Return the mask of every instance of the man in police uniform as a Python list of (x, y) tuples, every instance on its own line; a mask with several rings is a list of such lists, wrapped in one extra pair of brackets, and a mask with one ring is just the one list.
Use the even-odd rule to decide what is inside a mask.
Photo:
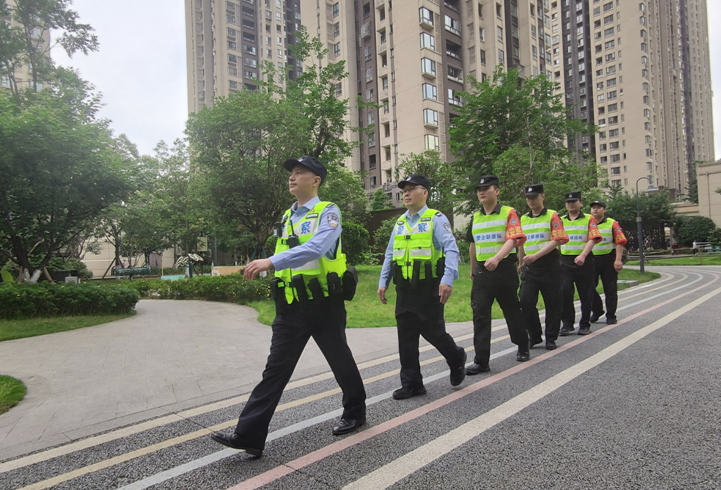
[(517, 361), (526, 361), (530, 358), (529, 347), (529, 340), (518, 296), (519, 279), (516, 266), (517, 260), (515, 248), (522, 246), (526, 238), (515, 210), (498, 202), (498, 196), (500, 192), (498, 176), (490, 175), (481, 178), (477, 186), (477, 196), (482, 206), (481, 210), (475, 213), (466, 238), (470, 242), (471, 276), (473, 281), (471, 295), (471, 304), (473, 312), (475, 358), (473, 363), (465, 370), (469, 376), (489, 371), (490, 349), (492, 318), (491, 314), (493, 302), (497, 299), (505, 317), (512, 342), (518, 346)]
[(386, 292), (392, 276), (397, 289), (396, 316), (401, 369), (400, 374), (402, 387), (393, 393), (393, 398), (399, 400), (425, 394), (419, 361), (419, 339), (421, 335), (444, 356), (450, 368), (450, 382), (453, 387), (458, 385), (464, 380), (467, 355), (464, 349), (456, 345), (451, 336), (446, 332), (444, 318), (444, 306), (452, 293), (453, 281), (458, 278), (458, 263), (459, 251), (448, 220), (441, 212), (428, 208), (426, 204), (431, 183), (422, 175), (412, 174), (397, 185), (402, 189), (404, 204), (408, 210), (397, 222), (387, 248), (379, 282), (378, 297), (383, 304), (387, 304)]
[(606, 311), (606, 324), (617, 324), (616, 312), (618, 300), (617, 291), (617, 284), (618, 272), (623, 269), (622, 258), (627, 240), (618, 222), (605, 216), (606, 203), (602, 201), (594, 201), (591, 205), (591, 213), (597, 222), (598, 228), (603, 240), (593, 248), (594, 266), (595, 273), (593, 283), (593, 304), (590, 322), (595, 324), (604, 313), (602, 300), (595, 288), (600, 277), (605, 295)]
[(269, 357), (260, 383), (255, 387), (241, 414), (234, 434), (228, 435), (216, 432), (210, 436), (215, 441), (226, 446), (244, 451), (255, 456), (260, 456), (264, 448), (270, 422), (279, 401), (309, 338), (313, 338), (328, 362), (343, 392), (343, 412), (340, 422), (332, 429), (335, 436), (355, 431), (366, 422), (365, 392), (363, 382), (346, 340), (346, 313), (342, 297), (352, 297), (356, 284), (349, 275), (341, 248), (341, 222), (339, 209), (333, 203), (321, 202), (318, 196), (318, 189), (328, 173), (323, 164), (313, 157), (305, 156), (298, 159), (288, 159), (283, 166), (290, 172), (289, 189), (298, 201), (285, 213), (283, 222), (276, 225), (277, 242), (275, 255), (268, 259), (256, 260), (245, 266), (244, 277), (250, 281), (259, 273), (274, 268), (276, 272), (273, 287), (277, 313), (272, 326), (273, 332)]
[(520, 301), (530, 339), (531, 347), (542, 342), (542, 331), (537, 308), (538, 294), (542, 294), (545, 307), (545, 347), (549, 350), (555, 350), (561, 322), (561, 275), (560, 254), (557, 247), (569, 241), (561, 219), (556, 211), (547, 209), (544, 204), (545, 197), (543, 184), (526, 186), (525, 191), (526, 199), (530, 211), (521, 217), (521, 224), (527, 239), (523, 246), (519, 249), (519, 263), (521, 271)]
[(586, 335), (590, 333), (590, 317), (593, 299), (593, 260), (591, 255), (593, 247), (601, 238), (595, 219), (591, 216), (585, 215), (581, 210), (582, 205), (581, 192), (572, 192), (565, 195), (567, 215), (562, 218), (563, 225), (569, 237), (569, 241), (561, 247), (562, 281), (561, 291), (562, 295), (562, 327), (560, 331), (560, 336), (566, 336), (574, 331), (575, 317), (575, 310), (573, 302), (574, 290), (574, 283), (578, 293), (581, 305), (581, 314), (578, 335)]

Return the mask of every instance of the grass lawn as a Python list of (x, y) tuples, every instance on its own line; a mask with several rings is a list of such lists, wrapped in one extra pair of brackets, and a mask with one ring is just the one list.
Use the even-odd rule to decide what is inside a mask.
[(12, 407), (21, 401), (24, 397), (27, 391), (25, 385), (19, 380), (8, 376), (0, 375), (0, 415), (8, 411)]
[(0, 320), (0, 341), (30, 337), (52, 333), (88, 327), (127, 318), (135, 314), (134, 310), (133, 312), (126, 314), (90, 315), (78, 316), (51, 317), (7, 320)]
[[(686, 257), (667, 259), (656, 259), (645, 257), (644, 262), (646, 266), (687, 265), (721, 265), (721, 255), (704, 255), (702, 259), (704, 264), (701, 264), (701, 259), (698, 257)], [(629, 261), (627, 265), (639, 265), (639, 261)]]
[[(391, 284), (386, 294), (388, 305), (381, 304), (377, 297), (378, 280), (380, 275), (381, 266), (358, 266), (359, 280), (358, 288), (354, 300), (346, 303), (349, 328), (386, 327), (395, 325), (395, 287)], [(453, 292), (445, 308), (445, 318), (447, 322), (459, 322), (472, 320), (472, 312), (470, 304), (471, 284), (469, 265), (461, 265), (459, 272), (459, 278), (454, 284)], [(275, 317), (275, 306), (273, 302), (267, 301), (262, 301), (249, 304), (259, 312), (258, 320), (263, 324), (270, 325)], [(637, 280), (645, 282), (659, 278), (659, 274), (648, 272), (642, 277), (638, 271), (632, 270), (623, 270), (619, 275), (619, 280)], [(494, 319), (504, 317), (496, 301), (492, 313)], [(543, 308), (543, 301), (539, 294), (539, 309)], [(619, 284), (619, 291), (627, 286), (623, 284)], [(600, 284), (598, 290), (602, 292)]]

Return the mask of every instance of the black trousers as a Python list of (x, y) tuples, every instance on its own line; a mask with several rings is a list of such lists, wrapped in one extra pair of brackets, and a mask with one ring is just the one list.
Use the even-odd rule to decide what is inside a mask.
[(435, 314), (430, 314), (426, 311), (424, 320), (415, 312), (406, 311), (396, 316), (401, 369), (400, 374), (402, 387), (413, 389), (423, 387), (423, 382), (419, 359), (419, 341), (420, 335), (434, 346), (445, 358), (450, 368), (454, 369), (462, 365), (464, 358), (464, 349), (456, 344), (451, 335), (446, 332), (443, 311), (444, 305), (436, 298), (437, 306), (433, 304), (433, 310), (437, 310)]
[(365, 403), (366, 395), (362, 379), (346, 339), (346, 312), (344, 304), (326, 299), (320, 304), (312, 302), (302, 306), (296, 304), (289, 307), (284, 314), (276, 316), (272, 325), (273, 332), (269, 357), (261, 381), (254, 389), (240, 416), (235, 432), (241, 436), (247, 445), (263, 450), (268, 433), (269, 424), (285, 388), (310, 337), (312, 337), (324, 355), (343, 393), (343, 418), (358, 419), (365, 416)]
[(474, 273), (471, 295), (471, 304), (473, 315), (475, 356), (474, 362), (482, 366), (488, 366), (490, 357), (492, 320), (492, 307), (494, 300), (497, 300), (504, 314), (512, 343), (519, 345), (528, 344), (528, 336), (518, 295), (519, 280), (516, 265), (517, 260), (513, 257), (502, 260), (494, 271), (488, 271), (483, 264), (479, 264)]
[(520, 301), (526, 325), (530, 339), (535, 340), (541, 340), (542, 330), (537, 307), (539, 291), (543, 298), (545, 306), (545, 341), (554, 341), (558, 338), (561, 320), (561, 274), (560, 263), (555, 267), (534, 268), (533, 265), (525, 268), (522, 273), (520, 292)]
[(606, 319), (616, 319), (616, 313), (618, 301), (617, 286), (618, 273), (614, 266), (616, 255), (615, 250), (610, 253), (603, 255), (594, 255), (594, 263), (593, 302), (592, 311), (595, 315), (600, 316), (604, 313), (604, 307), (603, 302), (599, 294), (595, 288), (598, 284), (599, 277), (601, 279), (605, 296), (606, 310)]
[(587, 257), (583, 266), (576, 265), (574, 261), (575, 256), (563, 255), (561, 261), (562, 266), (561, 283), (562, 305), (562, 324), (564, 328), (573, 329), (575, 322), (575, 309), (573, 304), (574, 290), (574, 285), (577, 290), (581, 305), (581, 317), (579, 323), (579, 328), (590, 327), (590, 318), (593, 301), (594, 266), (593, 257)]

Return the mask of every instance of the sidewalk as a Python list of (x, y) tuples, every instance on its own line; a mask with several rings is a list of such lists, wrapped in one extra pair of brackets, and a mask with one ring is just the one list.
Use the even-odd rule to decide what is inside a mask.
[[(269, 350), (272, 329), (256, 321), (257, 312), (251, 308), (232, 304), (197, 301), (145, 300), (138, 303), (135, 317), (93, 327), (29, 338), (0, 342), (0, 373), (21, 379), (27, 385), (28, 393), (22, 402), (0, 417), (0, 461), (140, 421), (250, 392), (260, 379)], [(397, 353), (396, 328), (347, 329), (349, 344), (358, 363)], [(329, 371), (328, 365), (311, 339), (292, 378), (297, 379)], [(448, 324), (448, 330), (454, 337), (472, 332), (471, 322)]]

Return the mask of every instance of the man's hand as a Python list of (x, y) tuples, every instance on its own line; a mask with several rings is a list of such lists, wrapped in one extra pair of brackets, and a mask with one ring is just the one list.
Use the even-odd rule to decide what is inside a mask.
[(378, 297), (382, 304), (387, 304), (387, 300), (385, 296), (385, 295), (387, 288), (385, 287), (380, 287), (377, 292)]
[(614, 266), (615, 270), (620, 272), (623, 268), (623, 265), (621, 260), (617, 260), (614, 262)]
[(575, 264), (579, 266), (583, 266), (585, 262), (585, 258), (587, 258), (582, 254), (581, 254), (574, 259)]
[(533, 255), (525, 255), (523, 258), (523, 265), (529, 265), (533, 263), (537, 260), (537, 255), (535, 254), (531, 254)]
[(244, 278), (247, 280), (253, 280), (257, 274), (261, 272), (270, 270), (273, 266), (271, 259), (260, 259), (253, 261), (246, 266), (244, 270)]
[(487, 270), (490, 271), (494, 271), (497, 267), (500, 261), (500, 260), (497, 255), (485, 261), (484, 265)]
[(451, 295), (453, 290), (452, 286), (446, 285), (448, 284), (441, 283), (439, 287), (439, 292), (440, 300), (441, 304), (446, 304), (446, 303)]

